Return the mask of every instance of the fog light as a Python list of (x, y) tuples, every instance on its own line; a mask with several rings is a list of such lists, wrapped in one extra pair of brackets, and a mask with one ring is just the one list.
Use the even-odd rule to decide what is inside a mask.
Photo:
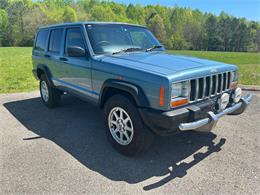
[(236, 103), (238, 103), (240, 100), (242, 96), (242, 89), (238, 87), (234, 92), (233, 95), (233, 101)]
[(224, 93), (220, 98), (218, 102), (219, 110), (224, 110), (227, 106), (229, 102), (230, 95), (226, 93)]

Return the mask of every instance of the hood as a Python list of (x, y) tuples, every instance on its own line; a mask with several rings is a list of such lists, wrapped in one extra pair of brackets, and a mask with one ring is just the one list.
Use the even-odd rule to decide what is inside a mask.
[(130, 53), (110, 56), (104, 57), (104, 61), (121, 65), (131, 66), (136, 68), (145, 69), (145, 70), (160, 73), (166, 75), (170, 75), (177, 72), (186, 72), (194, 69), (199, 70), (206, 69), (210, 69), (210, 70), (214, 69), (215, 73), (216, 72), (224, 71), (236, 68), (234, 65), (230, 65), (220, 62), (213, 61), (209, 60), (186, 56), (181, 55), (177, 55), (167, 54), (163, 52), (136, 52), (134, 53)]

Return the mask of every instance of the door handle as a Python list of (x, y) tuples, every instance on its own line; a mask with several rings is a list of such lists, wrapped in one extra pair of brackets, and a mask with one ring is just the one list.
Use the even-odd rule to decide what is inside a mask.
[(49, 54), (45, 54), (44, 57), (50, 58), (51, 56)]
[(68, 61), (68, 59), (63, 57), (60, 57), (60, 60), (63, 61)]

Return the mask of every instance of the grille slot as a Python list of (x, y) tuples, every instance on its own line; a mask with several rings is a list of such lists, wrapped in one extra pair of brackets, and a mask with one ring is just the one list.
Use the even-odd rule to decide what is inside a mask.
[(227, 84), (227, 74), (225, 73), (223, 73), (223, 84), (222, 91), (225, 91)]
[(206, 78), (206, 87), (205, 96), (210, 96), (211, 90), (211, 83), (212, 85), (211, 81), (211, 77), (209, 76), (207, 77)]
[(196, 99), (196, 80), (194, 79), (195, 80), (191, 80), (191, 89), (190, 96), (190, 100), (193, 101)]
[(218, 88), (217, 93), (220, 93), (222, 89), (223, 85), (223, 82), (222, 77), (223, 79), (222, 74), (219, 74), (218, 77)]
[(204, 88), (204, 83), (203, 79), (205, 78), (199, 78), (199, 88), (198, 97), (200, 100), (203, 96)]
[(228, 89), (231, 83), (231, 73), (230, 72), (226, 73), (228, 74), (227, 85), (227, 87)]
[(216, 95), (228, 90), (231, 82), (231, 73), (229, 72), (223, 72), (225, 73), (216, 74), (204, 77), (202, 77), (190, 80), (191, 87), (190, 96), (190, 100), (191, 102), (199, 100), (212, 96)]

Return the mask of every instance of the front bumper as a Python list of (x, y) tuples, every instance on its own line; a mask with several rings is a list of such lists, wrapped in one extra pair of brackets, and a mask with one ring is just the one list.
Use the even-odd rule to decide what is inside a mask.
[(252, 100), (252, 96), (253, 95), (249, 94), (247, 96), (242, 98), (239, 103), (235, 104), (232, 106), (216, 114), (215, 115), (212, 111), (208, 112), (208, 117), (205, 118), (194, 122), (185, 123), (181, 123), (178, 128), (182, 131), (190, 130), (205, 131), (211, 131), (212, 128), (214, 128), (219, 119), (223, 116), (229, 114), (231, 114), (235, 115), (243, 113), (251, 101)]
[(157, 111), (146, 109), (139, 109), (140, 113), (146, 125), (157, 134), (162, 136), (174, 134), (181, 131), (193, 130), (207, 132), (212, 130), (218, 121), (221, 117), (228, 114), (231, 115), (235, 115), (243, 113), (251, 101), (252, 99), (252, 95), (248, 95), (240, 99), (239, 103), (234, 104), (230, 104), (224, 111), (219, 112), (215, 109), (216, 105), (216, 99), (211, 99), (194, 105), (190, 105), (186, 107), (175, 110), (164, 112)]

